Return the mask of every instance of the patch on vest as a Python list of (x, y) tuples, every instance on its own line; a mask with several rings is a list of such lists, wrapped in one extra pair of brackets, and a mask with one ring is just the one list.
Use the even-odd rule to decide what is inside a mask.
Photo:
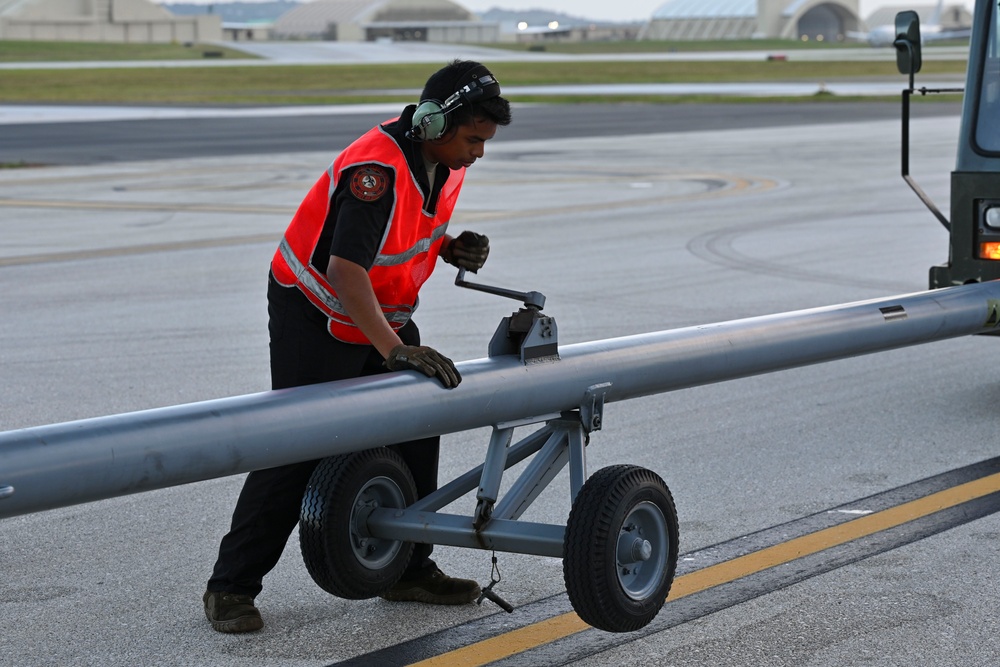
[(377, 165), (370, 165), (356, 170), (352, 176), (350, 186), (351, 193), (359, 200), (367, 202), (374, 202), (381, 198), (386, 192), (388, 188), (389, 176), (386, 169)]

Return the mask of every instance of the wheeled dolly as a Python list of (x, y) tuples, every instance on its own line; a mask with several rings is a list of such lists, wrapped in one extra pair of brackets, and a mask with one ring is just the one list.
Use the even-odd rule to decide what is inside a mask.
[[(406, 567), (416, 542), (562, 558), (567, 594), (577, 614), (593, 627), (612, 632), (635, 631), (649, 624), (665, 602), (674, 577), (678, 552), (678, 523), (674, 503), (666, 483), (654, 472), (637, 466), (615, 465), (601, 469), (587, 479), (585, 453), (590, 433), (601, 428), (604, 393), (609, 385), (589, 386), (577, 410), (528, 418), (518, 422), (495, 424), (484, 463), (419, 500), (410, 471), (398, 453), (385, 447), (331, 456), (323, 460), (315, 470), (304, 497), (300, 522), (300, 542), (307, 570), (321, 588), (341, 598), (358, 599), (376, 597), (395, 585)], [(555, 320), (541, 314), (545, 297), (536, 292), (523, 293), (466, 282), (461, 270), (455, 284), (523, 301), (525, 306), (502, 322), (490, 344), (490, 356), (517, 354), (524, 363), (559, 363)], [(520, 521), (521, 515), (567, 464), (572, 506), (566, 526)], [(448, 515), (439, 510), (475, 490), (476, 506), (471, 516)], [(499, 491), (504, 471), (524, 461), (529, 461), (502, 498)], [(514, 429), (539, 424), (537, 430), (513, 444)], [(490, 584), (483, 593), (503, 606)]]

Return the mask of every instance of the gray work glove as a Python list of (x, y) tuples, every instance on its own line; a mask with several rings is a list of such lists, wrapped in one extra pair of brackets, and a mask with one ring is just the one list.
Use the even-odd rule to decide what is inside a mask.
[(442, 258), (448, 263), (460, 268), (466, 269), (475, 273), (484, 265), (489, 253), (489, 240), (487, 236), (464, 230), (459, 236), (453, 239), (445, 249)]
[(461, 377), (453, 362), (449, 359), (430, 347), (424, 346), (398, 345), (392, 349), (384, 363), (385, 367), (392, 371), (405, 370), (416, 370), (429, 377), (437, 377), (445, 388), (451, 389), (458, 386), (461, 381)]

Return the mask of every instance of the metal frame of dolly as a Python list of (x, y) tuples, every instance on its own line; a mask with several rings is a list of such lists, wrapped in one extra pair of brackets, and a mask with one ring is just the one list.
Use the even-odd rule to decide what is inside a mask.
[[(665, 602), (677, 561), (678, 524), (672, 498), (665, 484), (654, 472), (632, 466), (613, 466), (598, 472), (592, 485), (587, 483), (586, 452), (590, 433), (602, 426), (604, 395), (611, 383), (589, 386), (580, 409), (495, 424), (483, 463), (418, 501), (408, 502), (416, 495), (403, 462), (390, 455), (355, 452), (330, 458), (317, 471), (304, 498), (301, 539), (304, 560), (317, 585), (338, 596), (352, 598), (374, 597), (386, 591), (402, 573), (411, 552), (406, 543), (425, 543), (563, 558), (567, 590), (576, 612), (591, 625), (610, 631), (633, 631), (649, 623)], [(455, 285), (521, 300), (525, 307), (502, 322), (490, 345), (490, 356), (517, 353), (524, 363), (558, 356), (555, 321), (540, 314), (546, 298), (538, 292), (520, 292), (467, 282), (461, 269)], [(571, 510), (567, 526), (521, 521), (520, 517), (568, 464)], [(472, 516), (449, 515), (439, 511), (476, 489), (476, 505)], [(529, 462), (501, 498), (503, 472), (530, 458)], [(543, 427), (512, 445), (515, 428), (542, 423)], [(492, 591), (495, 580), (484, 591), (484, 595), (510, 612), (513, 608)], [(330, 482), (329, 467), (348, 468), (362, 480), (340, 475)]]

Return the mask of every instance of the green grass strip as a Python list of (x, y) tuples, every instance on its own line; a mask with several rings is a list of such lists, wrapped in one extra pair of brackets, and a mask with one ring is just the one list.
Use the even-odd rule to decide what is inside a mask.
[[(250, 104), (328, 104), (412, 100), (435, 66), (427, 64), (375, 64), (367, 65), (340, 65), (189, 67), (0, 70), (0, 98), (6, 102), (63, 103)], [(824, 61), (820, 62), (771, 61), (751, 62), (627, 62), (611, 61), (607, 62), (503, 62), (490, 66), (505, 86), (626, 83), (813, 82), (899, 79), (901, 90), (906, 82), (891, 62)], [(961, 61), (926, 61), (920, 77), (964, 74), (966, 64)], [(552, 101), (571, 101), (553, 95)], [(514, 101), (528, 100), (511, 96)]]

